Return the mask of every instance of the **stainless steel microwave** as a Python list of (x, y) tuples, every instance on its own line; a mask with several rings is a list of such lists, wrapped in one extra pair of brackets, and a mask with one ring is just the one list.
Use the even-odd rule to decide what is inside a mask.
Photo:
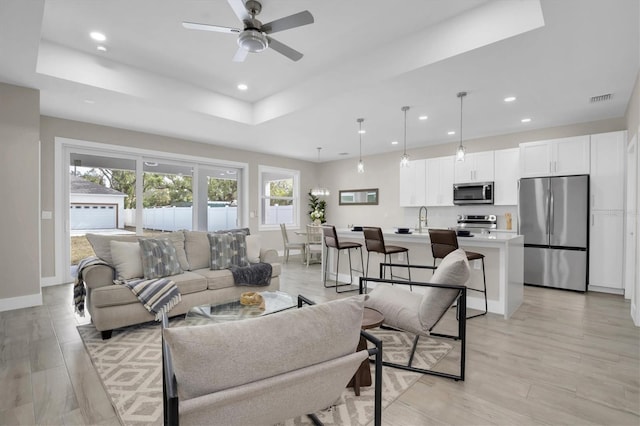
[(456, 205), (481, 204), (494, 204), (494, 182), (483, 182), (479, 183), (471, 183), (453, 184), (453, 203)]

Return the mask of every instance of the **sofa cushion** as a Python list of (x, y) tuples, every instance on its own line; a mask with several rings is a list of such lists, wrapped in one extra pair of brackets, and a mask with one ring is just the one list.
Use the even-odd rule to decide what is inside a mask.
[(110, 243), (110, 250), (113, 261), (113, 266), (116, 271), (116, 280), (125, 280), (135, 278), (139, 278), (143, 276), (143, 271), (140, 246), (138, 242), (126, 242), (111, 240)]
[(249, 266), (249, 262), (246, 253), (246, 235), (243, 233), (210, 233), (208, 236), (210, 242), (211, 262), (210, 266), (212, 270), (226, 269), (232, 266)]
[(139, 242), (141, 248), (142, 264), (143, 272), (146, 279), (160, 278), (178, 274), (182, 272), (173, 243), (168, 239), (163, 238), (159, 239), (143, 238)]
[(91, 245), (96, 256), (110, 265), (113, 265), (113, 260), (111, 254), (110, 241), (137, 242), (139, 238), (135, 235), (111, 235), (93, 234), (89, 233), (85, 235)]
[(179, 384), (178, 391), (180, 399), (185, 400), (264, 379), (355, 352), (359, 340), (363, 311), (363, 297), (355, 296), (299, 309), (294, 309), (253, 319), (226, 323), (170, 328), (164, 330), (164, 339), (170, 347), (175, 374)]
[[(137, 298), (130, 289), (122, 285), (110, 285), (94, 289), (90, 292), (91, 305), (99, 308), (111, 306), (115, 306), (133, 303), (140, 303)], [(181, 274), (175, 275), (171, 277), (180, 291), (181, 295), (200, 292), (206, 290), (207, 286), (207, 280), (202, 276), (192, 272), (186, 271)]]
[(396, 328), (407, 331), (412, 333), (421, 334), (425, 332), (419, 319), (418, 313), (422, 298), (420, 293), (409, 291), (408, 286), (402, 285), (397, 285), (393, 286), (388, 283), (378, 283), (365, 300), (365, 306), (383, 313), (384, 317), (384, 324)]
[(213, 270), (206, 268), (197, 270), (193, 271), (193, 272), (203, 276), (206, 280), (208, 289), (213, 290), (235, 286), (233, 275), (229, 269)]

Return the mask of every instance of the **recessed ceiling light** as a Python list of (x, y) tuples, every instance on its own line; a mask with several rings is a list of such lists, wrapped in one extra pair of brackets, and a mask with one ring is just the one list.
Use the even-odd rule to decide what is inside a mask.
[(106, 52), (107, 50), (108, 49), (104, 46), (102, 45), (98, 45), (100, 46), (97, 46), (97, 50), (101, 52)]
[(531, 118), (524, 118), (520, 121), (523, 123), (527, 123), (531, 122)]
[(153, 161), (145, 161), (144, 164), (145, 165), (149, 167), (157, 167), (158, 165), (158, 163)]
[(350, 154), (347, 152), (341, 152), (337, 154), (340, 156), (345, 156)]
[(249, 90), (248, 89), (248, 85), (244, 84), (245, 83), (241, 83), (237, 85), (237, 89), (243, 91)]
[(84, 102), (88, 104), (95, 104), (95, 101), (90, 99), (85, 99)]
[(512, 102), (516, 100), (516, 97), (512, 96), (509, 96), (504, 98), (504, 102)]
[(398, 141), (392, 141), (391, 144), (393, 145), (397, 145), (398, 143)]
[(455, 131), (450, 131), (446, 134), (451, 135), (455, 135)]
[(426, 115), (422, 115), (418, 117), (420, 121), (421, 120), (427, 120), (428, 118), (428, 116)]
[(95, 31), (90, 33), (90, 37), (94, 40), (97, 41), (102, 42), (106, 40), (106, 36), (102, 33), (98, 32), (96, 32)]

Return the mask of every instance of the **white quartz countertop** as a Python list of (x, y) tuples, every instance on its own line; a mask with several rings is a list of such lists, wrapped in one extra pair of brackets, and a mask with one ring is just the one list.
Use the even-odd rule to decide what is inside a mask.
[[(494, 232), (489, 234), (473, 233), (468, 237), (464, 237), (458, 236), (458, 241), (461, 246), (467, 243), (473, 244), (481, 242), (488, 243), (502, 243), (522, 238), (522, 236), (515, 233), (507, 232)], [(408, 241), (425, 242), (429, 241), (428, 229), (421, 232), (415, 231), (409, 234), (398, 234), (394, 228), (383, 229), (383, 234), (386, 240), (397, 240)], [(351, 235), (355, 238), (363, 238), (363, 231), (353, 231), (347, 228), (336, 230), (340, 236), (347, 238)]]

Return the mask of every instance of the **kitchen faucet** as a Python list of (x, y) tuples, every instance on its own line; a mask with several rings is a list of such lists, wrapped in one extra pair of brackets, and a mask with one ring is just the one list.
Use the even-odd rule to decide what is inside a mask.
[[(426, 206), (421, 206), (419, 210), (419, 221), (418, 232), (422, 234), (422, 225), (424, 220), (424, 225), (426, 229), (427, 225), (427, 216), (428, 212)], [(422, 215), (422, 211), (424, 208), (424, 218)]]

